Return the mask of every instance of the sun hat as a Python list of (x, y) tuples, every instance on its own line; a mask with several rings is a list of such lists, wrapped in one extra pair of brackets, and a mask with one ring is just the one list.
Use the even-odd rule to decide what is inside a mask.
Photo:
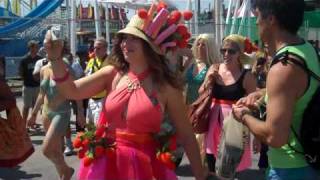
[(246, 54), (246, 53), (250, 54), (253, 52), (258, 50), (258, 49), (249, 39), (249, 38), (236, 34), (232, 34), (227, 36), (223, 39), (224, 44), (226, 41), (230, 41), (233, 42), (237, 44), (240, 50), (241, 55), (240, 56), (240, 61), (242, 65), (252, 65), (254, 61), (255, 60)]
[(130, 21), (125, 28), (119, 31), (118, 35), (124, 34), (128, 34), (133, 35), (142, 39), (147, 42), (154, 51), (159, 54), (162, 55), (166, 54), (167, 51), (173, 50), (177, 48), (184, 48), (188, 45), (188, 41), (191, 36), (187, 28), (183, 23), (184, 20), (190, 20), (192, 17), (192, 11), (187, 11), (181, 12), (177, 10), (171, 12), (167, 9), (167, 5), (161, 1), (158, 3), (153, 3), (148, 11), (144, 9), (139, 9), (137, 14), (132, 17)]
[(125, 28), (119, 31), (118, 34), (128, 34), (136, 36), (142, 39), (147, 42), (154, 51), (159, 54), (163, 54), (162, 53), (160, 49), (158, 45), (157, 47), (152, 41), (151, 38), (148, 37), (143, 31), (139, 29), (140, 25), (141, 27), (144, 21), (138, 15), (134, 15), (130, 21)]

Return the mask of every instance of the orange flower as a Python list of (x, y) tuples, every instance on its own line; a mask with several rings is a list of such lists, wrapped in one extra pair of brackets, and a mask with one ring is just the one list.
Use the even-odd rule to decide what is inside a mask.
[(82, 144), (80, 137), (76, 137), (73, 142), (73, 147), (76, 148), (80, 148)]
[(91, 165), (93, 161), (94, 160), (92, 156), (88, 155), (89, 156), (85, 156), (83, 162), (85, 167), (86, 166), (87, 167)]

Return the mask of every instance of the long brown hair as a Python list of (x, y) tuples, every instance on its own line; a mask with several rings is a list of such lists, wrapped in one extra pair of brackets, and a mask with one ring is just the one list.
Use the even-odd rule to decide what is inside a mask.
[[(157, 54), (155, 51), (153, 51), (149, 44), (142, 39), (140, 39), (143, 43), (143, 50), (148, 60), (147, 62), (152, 75), (154, 81), (161, 86), (166, 84), (167, 83), (171, 85), (171, 86), (180, 90), (184, 89), (183, 88), (183, 81), (179, 79), (177, 75), (169, 68), (169, 62), (166, 58), (165, 56)], [(124, 58), (120, 45), (122, 41), (123, 37), (121, 34), (118, 34), (116, 38), (117, 38), (113, 47), (111, 53), (108, 57), (108, 61), (107, 59), (108, 64), (115, 66), (121, 73), (125, 73), (128, 72), (129, 68), (129, 64)]]

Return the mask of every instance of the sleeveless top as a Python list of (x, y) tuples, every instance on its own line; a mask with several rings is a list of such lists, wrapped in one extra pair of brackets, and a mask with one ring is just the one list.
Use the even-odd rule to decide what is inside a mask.
[(195, 65), (194, 63), (188, 70), (186, 74), (186, 79), (188, 87), (187, 88), (187, 96), (186, 94), (187, 100), (187, 104), (191, 104), (193, 102), (197, 99), (199, 95), (198, 90), (203, 82), (205, 78), (208, 68), (208, 67), (203, 68), (196, 76), (193, 76), (193, 73)]
[[(40, 84), (40, 86), (41, 90), (45, 93), (49, 102), (55, 101), (55, 99), (58, 95), (59, 93), (56, 86), (56, 82), (54, 80), (50, 79), (43, 79)], [(66, 100), (62, 102), (61, 103), (54, 111), (64, 112), (65, 111), (69, 111), (70, 109), (70, 101)]]
[[(307, 166), (307, 164), (303, 155), (298, 153), (294, 151), (286, 144), (280, 148), (274, 148), (270, 147), (268, 154), (271, 167), (278, 168), (295, 168)], [(300, 56), (309, 69), (318, 75), (320, 75), (320, 67), (318, 59), (314, 49), (311, 44), (307, 42), (304, 42), (300, 44), (289, 45), (282, 48), (282, 49), (278, 50), (277, 54), (284, 52), (288, 50), (290, 52)], [(316, 90), (319, 83), (313, 78), (309, 78), (309, 86), (303, 96), (299, 98), (294, 107), (292, 119), (292, 125), (298, 134), (299, 133), (300, 125), (302, 121), (303, 113), (311, 99)], [(302, 147), (295, 136), (291, 130), (288, 142), (293, 148), (297, 150), (302, 151)], [(268, 102), (268, 94), (266, 94), (265, 101)]]
[(247, 70), (243, 70), (240, 76), (236, 82), (230, 85), (222, 85), (215, 82), (213, 86), (213, 98), (218, 99), (228, 100), (233, 101), (237, 100), (243, 97), (246, 93), (246, 91), (243, 86), (243, 81)]
[(141, 86), (142, 81), (150, 75), (150, 71), (148, 70), (140, 74), (135, 74), (131, 72), (128, 72), (128, 79), (129, 83), (122, 86), (114, 90), (107, 96), (105, 104), (105, 114), (107, 119), (107, 123), (112, 127), (118, 130), (134, 133), (156, 133), (160, 131), (160, 127), (163, 117), (161, 109), (160, 104), (155, 97), (157, 96), (156, 91), (152, 91), (151, 97), (149, 97)]

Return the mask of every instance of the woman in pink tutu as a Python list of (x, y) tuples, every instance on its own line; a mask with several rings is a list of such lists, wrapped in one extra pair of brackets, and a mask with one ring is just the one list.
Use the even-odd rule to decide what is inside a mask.
[[(218, 152), (218, 147), (220, 140), (223, 122), (224, 118), (228, 116), (231, 112), (232, 105), (238, 100), (248, 94), (256, 90), (256, 85), (254, 77), (249, 70), (244, 69), (244, 65), (252, 63), (250, 57), (243, 53), (251, 53), (253, 46), (244, 36), (233, 34), (224, 38), (220, 51), (223, 58), (223, 62), (218, 67), (213, 65), (209, 69), (202, 87), (200, 87), (199, 92), (203, 91), (205, 85), (209, 78), (215, 78), (213, 86), (213, 98), (210, 115), (209, 125), (209, 129), (205, 136), (206, 157), (210, 174), (214, 174), (215, 170), (215, 163)], [(238, 166), (237, 171), (241, 171), (250, 167), (251, 165), (251, 153), (249, 144), (250, 140), (249, 139), (240, 163)]]
[[(153, 38), (142, 28), (145, 22), (142, 18), (134, 15), (127, 27), (117, 33), (117, 40), (108, 59), (109, 65), (101, 69), (92, 75), (75, 81), (68, 77), (68, 73), (65, 66), (61, 60), (61, 43), (52, 40), (52, 36), (49, 31), (46, 36), (47, 46), (49, 47), (48, 56), (52, 63), (59, 90), (67, 97), (71, 99), (80, 99), (87, 98), (105, 89), (109, 94), (105, 101), (103, 112), (100, 117), (99, 124), (108, 126), (109, 130), (114, 133), (115, 151), (113, 154), (95, 159), (90, 166), (85, 166), (83, 161), (81, 163), (78, 175), (78, 179), (83, 179), (142, 180), (156, 179), (165, 180), (170, 180), (177, 179), (175, 172), (158, 159), (156, 154), (159, 147), (159, 143), (154, 137), (160, 130), (160, 126), (165, 113), (168, 113), (176, 128), (177, 134), (184, 147), (190, 162), (194, 176), (198, 180), (206, 179), (206, 174), (204, 169), (201, 164), (199, 149), (187, 117), (187, 108), (183, 101), (182, 88), (182, 84), (173, 73), (169, 70), (167, 62), (164, 56), (167, 49), (159, 40), (157, 44), (153, 42), (158, 38)], [(164, 8), (158, 13), (160, 14), (165, 10)]]

